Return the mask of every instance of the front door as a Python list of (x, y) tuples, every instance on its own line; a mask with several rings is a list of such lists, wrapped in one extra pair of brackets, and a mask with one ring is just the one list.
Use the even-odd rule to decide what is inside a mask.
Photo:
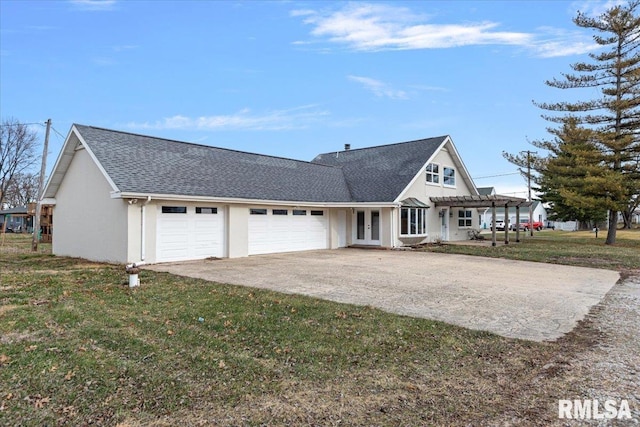
[(380, 211), (376, 209), (357, 209), (354, 221), (354, 230), (355, 234), (354, 242), (357, 244), (372, 245), (380, 245)]

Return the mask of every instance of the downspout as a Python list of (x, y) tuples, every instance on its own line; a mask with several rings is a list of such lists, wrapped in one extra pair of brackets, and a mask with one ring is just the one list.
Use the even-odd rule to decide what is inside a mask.
[(391, 237), (392, 241), (391, 244), (392, 248), (394, 248), (399, 247), (396, 245), (397, 241), (396, 239), (396, 235), (398, 232), (398, 228), (397, 230), (398, 225), (396, 216), (400, 211), (401, 205), (402, 204), (398, 203), (391, 209)]
[(146, 262), (145, 261), (146, 253), (146, 247), (145, 249), (146, 243), (146, 206), (151, 200), (151, 196), (148, 196), (145, 202), (141, 204), (141, 247), (140, 258), (142, 263)]

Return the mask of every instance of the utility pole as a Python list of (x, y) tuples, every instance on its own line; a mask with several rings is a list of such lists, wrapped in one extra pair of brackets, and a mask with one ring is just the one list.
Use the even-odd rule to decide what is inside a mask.
[(51, 119), (48, 119), (46, 123), (46, 130), (44, 144), (40, 174), (39, 178), (38, 195), (34, 220), (32, 244), (32, 251), (37, 252), (40, 235), (40, 223), (42, 206), (41, 202), (43, 195), (45, 174), (46, 170), (46, 163), (48, 148), (48, 144), (51, 125)]
[[(528, 194), (528, 202), (532, 203), (531, 184), (531, 151), (527, 149), (527, 172)], [(529, 210), (529, 228), (530, 236), (534, 236), (533, 229), (533, 207), (530, 203)]]

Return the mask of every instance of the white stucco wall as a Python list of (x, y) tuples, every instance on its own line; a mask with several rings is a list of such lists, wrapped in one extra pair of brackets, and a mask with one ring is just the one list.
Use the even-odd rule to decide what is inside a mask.
[[(439, 214), (442, 208), (436, 208), (429, 197), (446, 196), (459, 196), (475, 194), (474, 190), (462, 179), (463, 170), (462, 165), (456, 164), (446, 145), (435, 157), (432, 162), (439, 164), (440, 182), (436, 184), (426, 183), (426, 171), (422, 170), (415, 181), (402, 195), (400, 199), (415, 198), (430, 206), (427, 212), (427, 230), (428, 234), (422, 241), (434, 241), (439, 239), (448, 240), (465, 240), (469, 238), (467, 233), (470, 228), (478, 228), (479, 217), (476, 209), (472, 209), (472, 227), (458, 227), (458, 208), (451, 208), (447, 213), (446, 222), (448, 222), (448, 236), (443, 236), (442, 219)], [(443, 185), (443, 173), (444, 167), (454, 168), (456, 172), (456, 183), (455, 187)], [(394, 222), (396, 228), (394, 246), (402, 246), (404, 241), (417, 239), (401, 239), (399, 235), (400, 231), (400, 209), (394, 211), (395, 218)]]
[(123, 263), (127, 261), (127, 203), (120, 199), (110, 199), (111, 187), (85, 149), (76, 151), (63, 180), (55, 195), (56, 204), (54, 208), (53, 241), (53, 254), (84, 258), (90, 260)]
[(247, 205), (231, 205), (228, 207), (227, 228), (228, 254), (228, 258), (243, 257), (248, 256), (249, 250), (248, 246), (249, 242), (248, 230), (249, 214), (249, 209)]

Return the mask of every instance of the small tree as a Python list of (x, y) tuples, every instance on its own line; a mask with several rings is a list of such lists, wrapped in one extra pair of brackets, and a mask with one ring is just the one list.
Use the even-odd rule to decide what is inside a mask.
[(14, 175), (6, 191), (5, 203), (9, 208), (29, 205), (27, 204), (36, 202), (38, 198), (39, 178), (37, 174), (27, 173), (19, 173)]
[(13, 119), (2, 120), (0, 127), (0, 207), (4, 205), (8, 189), (16, 175), (24, 172), (36, 162), (37, 158), (35, 151), (37, 144), (37, 137), (36, 133), (30, 130), (28, 126)]

